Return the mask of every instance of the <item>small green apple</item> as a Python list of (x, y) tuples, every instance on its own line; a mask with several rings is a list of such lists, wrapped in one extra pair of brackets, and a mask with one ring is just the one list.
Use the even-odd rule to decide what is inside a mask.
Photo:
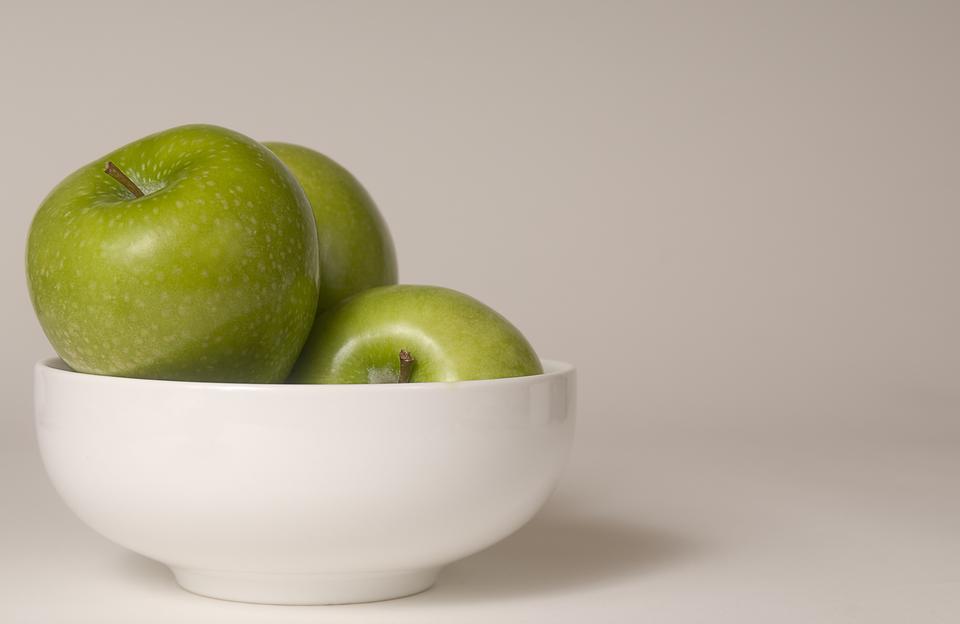
[(393, 285), (370, 289), (346, 300), (318, 318), (290, 378), (292, 383), (367, 383), (453, 381), (523, 376), (543, 373), (540, 361), (529, 343), (516, 327), (495, 311), (468, 295), (442, 287), (407, 285)]
[(315, 315), (319, 278), (317, 233), (310, 206), (300, 186), (283, 164), (265, 146), (236, 132), (213, 126), (191, 125), (160, 132), (127, 145), (79, 169), (64, 180), (44, 199), (31, 225), (27, 249), (28, 288), (41, 326), (59, 356), (78, 372), (162, 379), (248, 382), (280, 382), (287, 376), (308, 334)]
[(275, 153), (299, 181), (311, 205), (317, 224), (319, 240), (321, 275), (318, 314), (341, 300), (372, 287), (397, 283), (397, 263), (394, 246), (387, 226), (370, 195), (352, 174), (327, 156), (306, 147), (281, 142), (266, 142), (265, 146)]

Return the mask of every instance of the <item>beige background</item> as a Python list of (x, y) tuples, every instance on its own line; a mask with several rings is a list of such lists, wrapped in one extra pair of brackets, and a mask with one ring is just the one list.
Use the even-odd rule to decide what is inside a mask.
[[(196, 3), (0, 3), (0, 281), (5, 341), (0, 359), (3, 509), (0, 513), (0, 617), (3, 621), (320, 621), (584, 621), (719, 622), (843, 622), (956, 621), (960, 614), (960, 423), (960, 291), (960, 11), (957, 4), (928, 2)], [(581, 421), (577, 447), (559, 493), (539, 518), (509, 541), (451, 568), (434, 591), (404, 601), (333, 610), (277, 609), (214, 602), (179, 592), (162, 569), (106, 543), (72, 518), (45, 483), (31, 431), (31, 364), (51, 352), (27, 302), (23, 265), (25, 235), (36, 206), (59, 180), (85, 162), (150, 132), (189, 122), (219, 123), (257, 138), (305, 143), (338, 158), (365, 183), (388, 220), (398, 246), (402, 281), (448, 285), (479, 297), (515, 321), (544, 356), (571, 360), (581, 371)]]

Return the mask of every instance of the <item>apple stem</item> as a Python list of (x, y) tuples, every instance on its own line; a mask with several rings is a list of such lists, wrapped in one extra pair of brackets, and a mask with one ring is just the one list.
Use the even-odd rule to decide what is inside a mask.
[(143, 197), (145, 195), (138, 186), (121, 170), (112, 162), (106, 163), (105, 173), (114, 178), (137, 198)]
[(414, 365), (416, 361), (414, 357), (406, 350), (399, 350), (400, 369), (398, 379), (398, 383), (406, 383), (410, 382)]

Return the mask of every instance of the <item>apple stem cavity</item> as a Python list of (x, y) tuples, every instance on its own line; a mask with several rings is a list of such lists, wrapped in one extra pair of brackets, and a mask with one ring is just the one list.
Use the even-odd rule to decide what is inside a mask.
[(406, 350), (400, 350), (399, 354), (400, 366), (398, 379), (398, 383), (406, 383), (410, 382), (415, 362), (416, 362), (415, 358)]
[(106, 173), (115, 179), (135, 196), (136, 199), (144, 196), (144, 194), (140, 188), (121, 170), (112, 162), (107, 162), (105, 172)]

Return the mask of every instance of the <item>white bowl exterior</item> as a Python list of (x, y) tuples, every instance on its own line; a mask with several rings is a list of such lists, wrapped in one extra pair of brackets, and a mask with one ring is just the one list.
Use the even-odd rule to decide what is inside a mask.
[(49, 476), (66, 503), (93, 529), (127, 548), (180, 569), (289, 574), (350, 574), (435, 568), (475, 552), (514, 532), (537, 511), (553, 488), (572, 441), (575, 407), (575, 372), (568, 365), (546, 361), (547, 374), (528, 377), (443, 384), (321, 386), (218, 384), (140, 380), (78, 374), (54, 360), (36, 365), (35, 390), (38, 441)]

